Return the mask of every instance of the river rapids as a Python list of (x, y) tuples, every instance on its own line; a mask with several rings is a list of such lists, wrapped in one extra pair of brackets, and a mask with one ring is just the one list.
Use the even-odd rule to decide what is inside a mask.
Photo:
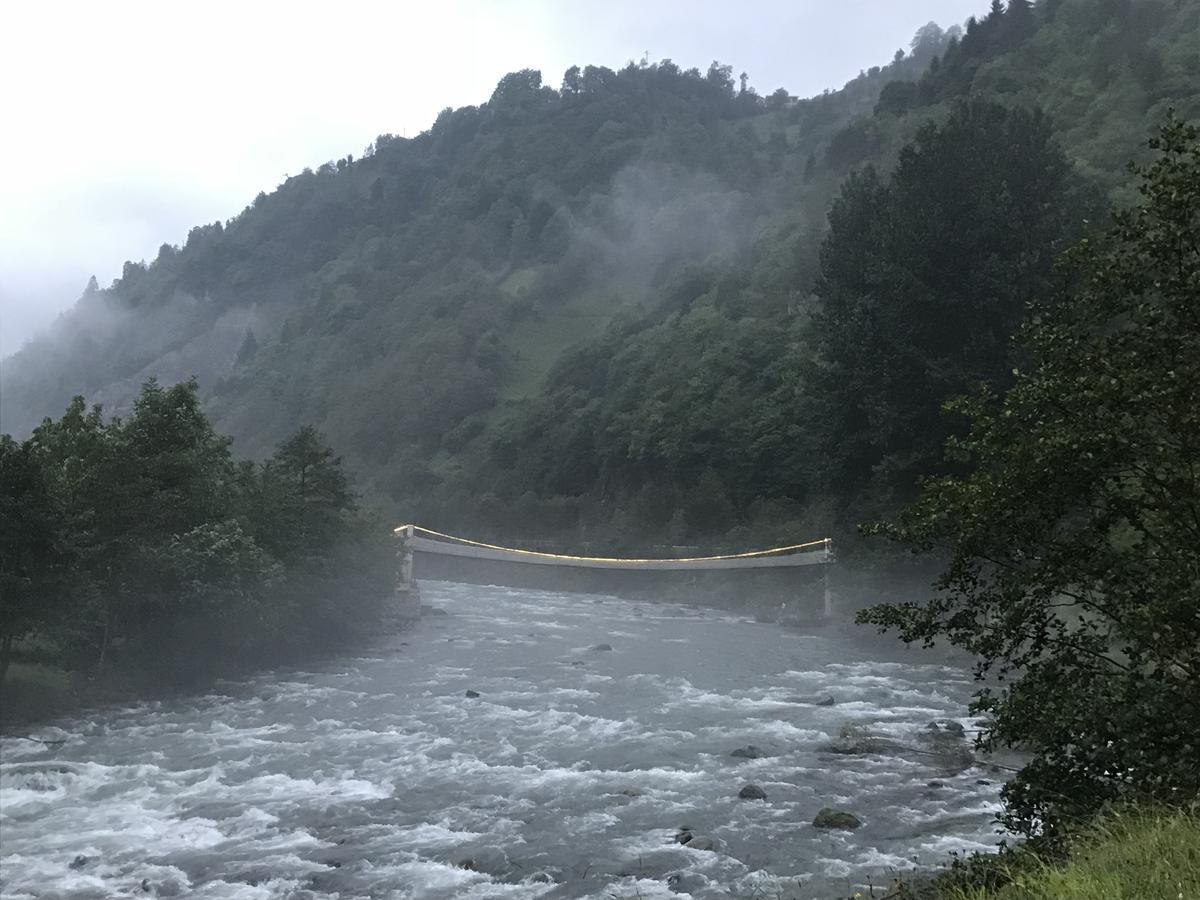
[[(725, 612), (599, 596), (427, 582), (424, 599), (445, 611), (359, 655), (333, 660), (312, 671), (271, 671), (245, 681), (220, 683), (210, 694), (94, 711), (32, 733), (66, 740), (54, 747), (10, 735), (0, 740), (0, 894), (5, 898), (195, 897), (200, 898), (470, 898), (843, 897), (900, 869), (948, 861), (948, 853), (995, 849), (999, 776), (983, 764), (966, 767), (923, 749), (931, 720), (974, 727), (965, 710), (972, 688), (970, 674), (898, 645), (882, 645), (839, 629), (789, 630)], [(846, 726), (863, 726), (884, 742), (881, 752), (832, 753)], [(864, 822), (854, 831), (824, 831), (809, 824), (822, 806), (850, 811)], [(712, 851), (682, 846), (675, 837), (682, 828), (713, 842)], [(747, 783), (762, 787), (766, 800), (738, 799)], [(749, 744), (767, 754), (752, 760), (729, 755)]]

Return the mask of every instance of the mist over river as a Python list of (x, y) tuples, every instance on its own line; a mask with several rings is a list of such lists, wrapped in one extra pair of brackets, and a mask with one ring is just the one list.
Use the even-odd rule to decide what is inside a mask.
[[(834, 897), (900, 867), (944, 861), (949, 852), (994, 848), (999, 776), (981, 767), (948, 772), (936, 755), (902, 750), (872, 755), (836, 754), (827, 749), (846, 723), (861, 723), (907, 747), (919, 748), (930, 720), (955, 720), (969, 728), (970, 674), (912, 650), (832, 628), (805, 633), (723, 612), (605, 597), (430, 582), (423, 585), (426, 602), (446, 610), (358, 655), (329, 662), (314, 671), (278, 671), (220, 685), (208, 695), (101, 710), (32, 733), (67, 739), (56, 748), (9, 736), (0, 740), (0, 892), (6, 898), (173, 896), (224, 898), (380, 897), (417, 898)], [(857, 831), (823, 831), (808, 824), (824, 806), (849, 810), (864, 820)], [(692, 849), (674, 842), (681, 826), (717, 841), (716, 851)], [(757, 759), (733, 758), (730, 751), (751, 744), (772, 755)], [(764, 788), (766, 801), (737, 799), (748, 782)]]

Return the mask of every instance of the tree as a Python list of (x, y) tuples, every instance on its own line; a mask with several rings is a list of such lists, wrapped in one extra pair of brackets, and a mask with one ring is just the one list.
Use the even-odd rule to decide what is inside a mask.
[(4, 682), (11, 660), (14, 643), (30, 633), (48, 626), (58, 613), (56, 591), (61, 556), (53, 504), (31, 442), (18, 443), (6, 434), (0, 437), (0, 686)]
[(1030, 37), (1037, 30), (1037, 22), (1035, 17), (1031, 0), (1009, 0), (1005, 16), (1004, 29), (1008, 47), (1014, 47), (1022, 43)]
[(958, 106), (945, 124), (924, 126), (887, 181), (870, 167), (848, 178), (830, 213), (830, 231), (822, 248), (817, 308), (810, 338), (818, 354), (809, 411), (817, 454), (825, 463), (827, 483), (852, 518), (877, 517), (912, 499), (918, 477), (940, 470), (944, 440), (955, 423), (942, 416), (941, 403), (979, 383), (1007, 386), (1013, 364), (1010, 343), (1029, 301), (1048, 285), (1056, 255), (1080, 229), (1084, 196), (1043, 115), (978, 101)]
[(1171, 119), (1152, 143), (1159, 157), (1142, 175), (1142, 204), (1118, 215), (1105, 241), (1081, 243), (1065, 260), (1072, 277), (1063, 293), (1037, 303), (1022, 338), (1029, 358), (1011, 389), (1001, 397), (985, 393), (955, 405), (972, 420), (971, 434), (951, 447), (971, 472), (927, 481), (919, 501), (895, 523), (871, 528), (948, 559), (934, 596), (925, 602), (874, 607), (860, 618), (927, 645), (942, 637), (976, 655), (978, 674), (1005, 677), (1005, 685), (979, 691), (974, 709), (993, 718), (981, 741), (985, 748), (1021, 745), (1035, 757), (1004, 790), (1009, 826), (1054, 841), (1072, 821), (1111, 800), (1136, 798), (1171, 804), (1195, 799), (1200, 786), (1200, 384), (1200, 130)]
[(248, 327), (237, 352), (236, 361), (238, 365), (246, 365), (253, 361), (258, 352), (258, 343), (252, 328)]
[(343, 527), (343, 516), (356, 511), (356, 503), (340, 461), (312, 427), (303, 427), (281, 445), (264, 468), (263, 476), (269, 521), (263, 523), (270, 531), (265, 543), (281, 558), (287, 559), (324, 550), (335, 543)]
[[(123, 503), (124, 461), (116, 448), (115, 429), (104, 422), (99, 405), (88, 409), (83, 398), (76, 396), (58, 422), (47, 418), (35, 429), (27, 445), (40, 471), (62, 547), (62, 563), (71, 573), (61, 586), (58, 615), (51, 622), (58, 642), (89, 655), (95, 650), (92, 662), (105, 660), (119, 593), (119, 572), (127, 549), (121, 537), (130, 518)], [(50, 585), (40, 584), (34, 590), (46, 596)]]
[(148, 623), (148, 609), (162, 603), (169, 590), (164, 584), (161, 550), (165, 544), (202, 524), (224, 519), (233, 502), (234, 470), (229, 455), (229, 440), (216, 434), (203, 413), (194, 380), (165, 389), (152, 380), (145, 384), (129, 420), (104, 423), (99, 406), (87, 411), (83, 399), (77, 396), (60, 421), (46, 420), (31, 437), (31, 450), (46, 478), (46, 489), (56, 510), (70, 568), (70, 615), (60, 625), (60, 638), (93, 655), (96, 666), (104, 667), (114, 644)]
[(582, 88), (582, 79), (580, 67), (577, 65), (573, 65), (565, 71), (562, 81), (561, 90), (562, 94), (577, 94), (581, 92)]

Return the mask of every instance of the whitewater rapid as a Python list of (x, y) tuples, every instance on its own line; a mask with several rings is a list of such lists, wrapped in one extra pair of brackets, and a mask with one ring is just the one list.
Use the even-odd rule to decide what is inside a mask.
[[(0, 897), (170, 896), (208, 898), (399, 898), (828, 897), (887, 880), (889, 871), (946, 861), (948, 853), (994, 849), (1000, 775), (983, 765), (956, 771), (925, 751), (839, 756), (828, 749), (844, 725), (860, 724), (904, 747), (918, 748), (931, 719), (973, 726), (965, 711), (972, 687), (968, 672), (931, 663), (916, 650), (872, 644), (834, 629), (804, 633), (726, 613), (596, 596), (428, 582), (425, 600), (445, 610), (359, 656), (342, 658), (312, 671), (275, 671), (198, 696), (103, 710), (56, 723), (33, 734), (66, 740), (50, 747), (11, 735), (0, 739)], [(849, 810), (865, 822), (857, 831), (822, 831), (808, 824), (824, 806)], [(673, 840), (682, 826), (716, 841), (717, 851), (684, 848)], [(766, 801), (738, 800), (738, 790), (750, 782), (766, 790)], [(731, 750), (753, 744), (771, 755), (757, 759), (733, 758)]]

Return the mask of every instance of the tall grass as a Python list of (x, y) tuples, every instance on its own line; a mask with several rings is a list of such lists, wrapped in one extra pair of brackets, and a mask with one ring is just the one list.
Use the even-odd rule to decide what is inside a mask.
[(1194, 812), (1164, 811), (1144, 811), (1113, 814), (1091, 829), (1077, 842), (1065, 862), (1043, 863), (1017, 853), (1001, 875), (1008, 883), (1000, 889), (952, 887), (942, 896), (947, 900), (1193, 900), (1200, 897), (1200, 815)]

